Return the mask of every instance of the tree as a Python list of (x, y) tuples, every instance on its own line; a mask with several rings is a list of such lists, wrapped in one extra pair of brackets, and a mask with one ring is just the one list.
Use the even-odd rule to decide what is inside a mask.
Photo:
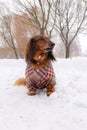
[(65, 49), (65, 57), (68, 58), (70, 53), (70, 49), (71, 45), (75, 39), (78, 35), (78, 34), (86, 31), (87, 29), (87, 6), (86, 2), (85, 2), (82, 0), (80, 0), (80, 3), (79, 1), (71, 0), (53, 0), (54, 7), (53, 9), (56, 15), (56, 23), (55, 28), (58, 33), (60, 38), (61, 38), (63, 45), (64, 43)]
[(27, 15), (29, 19), (29, 22), (31, 18), (31, 20), (33, 25), (37, 27), (39, 31), (40, 34), (45, 34), (50, 38), (52, 37), (55, 24), (56, 20), (56, 16), (52, 18), (52, 9), (53, 3), (52, 5), (52, 0), (44, 0), (46, 1), (42, 0), (33, 0), (33, 2), (28, 0), (23, 1), (21, 0), (16, 0), (17, 7), (17, 11), (24, 14), (28, 14)]
[(10, 14), (9, 9), (6, 8), (5, 13), (7, 14), (2, 14), (1, 12), (0, 20), (0, 24), (1, 22), (0, 27), (0, 34), (4, 41), (5, 41), (6, 45), (7, 45), (11, 48), (14, 53), (15, 56), (18, 60), (18, 55), (16, 46), (16, 42), (14, 41), (16, 41), (14, 29), (12, 22), (13, 24), (12, 19), (13, 21), (13, 16), (12, 15), (8, 15)]

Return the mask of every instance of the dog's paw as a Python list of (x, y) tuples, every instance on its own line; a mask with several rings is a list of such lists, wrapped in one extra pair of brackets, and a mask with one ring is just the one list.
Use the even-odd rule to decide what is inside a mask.
[(27, 95), (31, 96), (36, 95), (36, 91), (34, 91), (28, 90)]
[(52, 98), (57, 98), (58, 96), (57, 92), (54, 92), (50, 94), (49, 97)]

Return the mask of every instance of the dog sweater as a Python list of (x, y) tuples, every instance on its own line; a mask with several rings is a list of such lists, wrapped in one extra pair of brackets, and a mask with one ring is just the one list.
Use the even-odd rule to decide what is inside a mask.
[(56, 84), (55, 80), (55, 76), (51, 62), (48, 66), (44, 66), (38, 69), (34, 68), (31, 64), (31, 63), (30, 61), (27, 65), (27, 67), (25, 71), (26, 81), (27, 86), (29, 90), (33, 90), (46, 88), (47, 87), (54, 86)]

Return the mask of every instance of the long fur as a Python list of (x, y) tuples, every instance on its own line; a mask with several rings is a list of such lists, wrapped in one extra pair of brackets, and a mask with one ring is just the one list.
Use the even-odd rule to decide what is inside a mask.
[(56, 61), (56, 60), (52, 52), (49, 52), (48, 54), (48, 58), (50, 58), (50, 60), (55, 61)]
[(31, 37), (30, 41), (29, 45), (30, 43), (29, 47), (30, 45), (29, 51), (27, 57), (27, 61), (31, 61), (33, 59), (35, 52), (35, 48), (34, 39), (32, 38)]
[(33, 38), (31, 38), (29, 43), (27, 44), (25, 52), (25, 57), (26, 61), (31, 61), (34, 55), (35, 51), (34, 42)]
[(14, 84), (14, 86), (26, 86), (26, 79), (25, 78), (21, 78), (17, 80), (16, 80)]

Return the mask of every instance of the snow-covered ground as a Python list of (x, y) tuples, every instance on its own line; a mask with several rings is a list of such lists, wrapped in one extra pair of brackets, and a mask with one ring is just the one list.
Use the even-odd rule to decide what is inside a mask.
[(20, 87), (13, 86), (14, 81), (20, 77), (24, 77), (24, 73), (26, 65), (24, 61), (25, 60), (5, 60), (7, 59), (0, 60), (0, 130), (87, 130), (87, 58), (73, 58), (71, 59), (57, 59), (57, 60), (53, 65), (55, 71), (57, 84), (56, 87), (57, 93), (49, 97), (47, 97), (44, 91), (39, 93), (35, 96), (27, 96), (26, 91), (28, 89), (22, 86)]

